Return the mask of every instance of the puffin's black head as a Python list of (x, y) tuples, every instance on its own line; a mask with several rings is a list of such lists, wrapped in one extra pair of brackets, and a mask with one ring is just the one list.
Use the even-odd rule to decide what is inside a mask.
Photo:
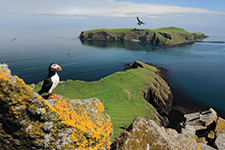
[(59, 64), (53, 63), (51, 64), (50, 64), (49, 68), (49, 72), (50, 70), (53, 71), (61, 71), (62, 70), (61, 66), (57, 65)]

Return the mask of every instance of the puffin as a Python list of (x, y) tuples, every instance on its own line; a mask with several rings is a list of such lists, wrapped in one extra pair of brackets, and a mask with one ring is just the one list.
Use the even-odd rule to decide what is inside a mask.
[(146, 24), (141, 21), (140, 20), (137, 16), (138, 23), (137, 23), (140, 27), (141, 24), (145, 25)]
[(48, 69), (48, 75), (46, 79), (45, 79), (41, 89), (38, 93), (40, 95), (44, 93), (48, 93), (51, 99), (52, 98), (56, 98), (58, 97), (54, 94), (52, 94), (52, 91), (55, 89), (59, 82), (59, 77), (56, 71), (61, 71), (62, 69), (62, 67), (55, 63), (54, 63), (50, 64), (50, 65)]

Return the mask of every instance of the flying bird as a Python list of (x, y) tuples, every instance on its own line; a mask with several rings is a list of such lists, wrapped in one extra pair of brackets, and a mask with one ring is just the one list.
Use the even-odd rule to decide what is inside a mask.
[(51, 64), (50, 65), (48, 69), (48, 75), (46, 79), (45, 79), (41, 89), (38, 93), (40, 95), (44, 93), (48, 93), (51, 99), (52, 98), (56, 98), (57, 96), (54, 94), (52, 94), (52, 91), (55, 89), (59, 82), (59, 77), (56, 71), (60, 71), (62, 70), (61, 66), (57, 65), (59, 64), (53, 63)]
[(140, 20), (137, 16), (138, 23), (137, 23), (140, 27), (141, 24), (145, 25), (145, 23), (141, 21)]

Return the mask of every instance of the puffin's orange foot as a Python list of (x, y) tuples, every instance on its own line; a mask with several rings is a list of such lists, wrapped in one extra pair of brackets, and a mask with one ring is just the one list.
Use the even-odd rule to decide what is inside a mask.
[(50, 98), (55, 99), (53, 98), (57, 98), (57, 95), (53, 94), (50, 94)]

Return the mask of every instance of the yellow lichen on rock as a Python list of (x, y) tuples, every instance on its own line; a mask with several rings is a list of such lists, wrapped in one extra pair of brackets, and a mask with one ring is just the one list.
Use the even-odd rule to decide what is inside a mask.
[(217, 136), (221, 133), (225, 134), (225, 120), (219, 117), (219, 118), (216, 125), (215, 131), (217, 135)]
[(0, 68), (0, 143), (0, 147), (4, 149), (78, 149), (109, 149), (109, 143), (112, 132), (112, 125), (109, 117), (106, 113), (99, 99), (77, 100), (72, 100), (58, 95), (59, 98), (55, 99), (45, 99), (33, 91), (32, 88), (24, 83), (23, 79), (13, 76), (8, 72)]
[(201, 148), (195, 139), (193, 139), (195, 142), (197, 146), (197, 150), (203, 150)]
[[(91, 149), (89, 148), (96, 149), (102, 149), (106, 146), (108, 150), (110, 147), (110, 135), (112, 128), (112, 126), (111, 121), (104, 122), (104, 123), (97, 120), (97, 123), (91, 120), (91, 119), (86, 110), (80, 107), (75, 111), (72, 106), (65, 100), (58, 100), (55, 104), (56, 111), (60, 113), (59, 114), (63, 117), (60, 118), (62, 123), (66, 124), (65, 125), (74, 127), (74, 129), (72, 132), (71, 136), (71, 140), (75, 142), (77, 146), (78, 145), (79, 145), (79, 149)], [(96, 103), (97, 107), (96, 107), (101, 113), (104, 109), (102, 104), (98, 103)], [(100, 116), (97, 111), (95, 115)]]

